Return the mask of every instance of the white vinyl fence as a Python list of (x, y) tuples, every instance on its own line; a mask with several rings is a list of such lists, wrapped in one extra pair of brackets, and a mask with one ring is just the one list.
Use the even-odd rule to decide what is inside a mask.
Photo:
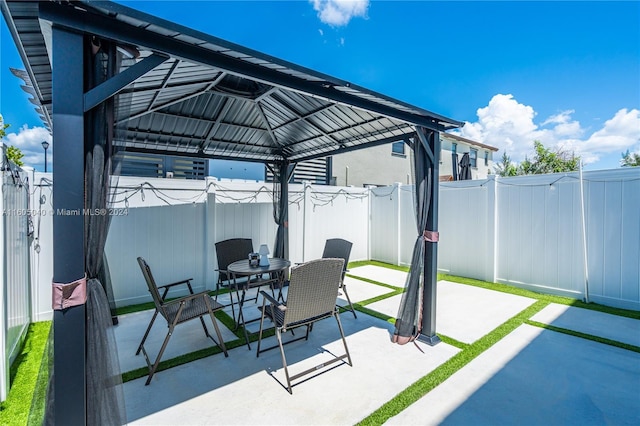
[[(586, 288), (580, 181), (577, 173), (440, 183), (438, 265), (441, 272), (581, 298)], [(213, 289), (217, 278), (214, 242), (237, 237), (252, 238), (255, 250), (264, 243), (272, 250), (276, 230), (272, 210), (271, 184), (256, 182), (187, 181), (183, 180), (127, 178), (119, 179), (106, 249), (118, 307), (151, 300), (135, 259), (140, 255), (148, 261), (158, 281), (169, 282), (192, 276), (197, 289)], [(295, 263), (320, 257), (327, 238), (344, 238), (354, 243), (351, 260), (372, 259), (407, 266), (416, 236), (412, 186), (398, 184), (374, 189), (304, 185), (290, 185), (289, 198), (290, 260)], [(584, 173), (584, 199), (589, 298), (594, 302), (640, 310), (640, 168)], [(49, 319), (51, 315), (51, 214), (34, 217), (35, 237), (32, 264), (35, 290), (33, 298), (35, 320)], [(51, 208), (50, 182), (36, 172), (32, 203), (46, 210)]]
[[(186, 278), (193, 278), (194, 290), (214, 289), (217, 278), (215, 243), (228, 238), (252, 238), (255, 251), (262, 244), (267, 244), (272, 253), (276, 230), (273, 214), (271, 184), (262, 182), (222, 182), (211, 179), (200, 181), (120, 177), (114, 199), (114, 207), (110, 210), (111, 224), (106, 249), (117, 307), (150, 301), (150, 297), (136, 259), (140, 255), (147, 260), (158, 282), (172, 282)], [(290, 260), (295, 263), (320, 257), (327, 238), (343, 238), (354, 242), (350, 260), (365, 260), (369, 258), (368, 222), (369, 192), (363, 188), (347, 188), (291, 184), (289, 191), (289, 221)], [(38, 251), (33, 254), (39, 269), (33, 279), (39, 289), (35, 302), (38, 320), (51, 318), (51, 261), (52, 214), (43, 214), (36, 227)], [(38, 184), (34, 196), (45, 211), (50, 210), (51, 188), (50, 181), (42, 179), (42, 174), (36, 173), (34, 178)]]
[[(579, 173), (574, 173), (500, 178), (493, 176), (485, 180), (440, 183), (438, 265), (439, 272), (507, 284), (539, 291), (582, 299), (587, 288), (590, 301), (631, 309), (640, 309), (640, 167), (614, 170), (585, 172), (583, 177), (584, 203), (581, 198)], [(372, 189), (371, 215), (371, 258), (395, 264), (407, 265), (411, 259), (411, 251), (416, 235), (411, 186), (396, 186)], [(583, 205), (585, 218), (583, 231), (582, 211)]]
[[(19, 353), (31, 320), (30, 315), (31, 304), (29, 299), (31, 287), (29, 272), (29, 190), (27, 174), (18, 168), (3, 167), (1, 174), (2, 185), (0, 189), (0, 211), (2, 211), (2, 220), (0, 226), (0, 348), (2, 355), (0, 359), (0, 401), (5, 401), (9, 388), (9, 371), (11, 365)], [(0, 155), (4, 155), (0, 146)], [(5, 165), (4, 161), (0, 160), (0, 164)]]
[[(581, 181), (578, 173), (488, 179), (484, 181), (445, 183), (440, 185), (440, 224), (439, 269), (443, 272), (583, 299), (588, 289), (589, 301), (631, 309), (640, 309), (640, 167), (614, 170), (585, 172), (583, 178), (584, 204), (580, 192)], [(584, 234), (582, 215), (584, 207)]]

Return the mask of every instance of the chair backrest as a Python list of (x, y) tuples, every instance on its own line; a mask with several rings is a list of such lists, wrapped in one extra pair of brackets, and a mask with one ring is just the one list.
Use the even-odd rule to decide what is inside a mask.
[(291, 272), (284, 320), (284, 324), (287, 325), (330, 313), (334, 310), (344, 267), (344, 260), (340, 258), (328, 258), (311, 261), (292, 268)]
[(141, 269), (143, 275), (147, 284), (149, 292), (150, 292), (156, 307), (156, 309), (164, 315), (163, 304), (162, 300), (158, 291), (156, 283), (151, 272), (150, 268), (147, 263), (142, 257), (138, 257), (137, 260)]
[(248, 260), (248, 255), (253, 252), (253, 244), (251, 239), (241, 238), (234, 238), (225, 240), (215, 243), (218, 268), (221, 272), (219, 277), (221, 281), (229, 279), (225, 271), (231, 263), (240, 260)]
[(352, 247), (352, 243), (346, 240), (338, 238), (332, 239), (327, 239), (325, 245), (323, 253), (322, 258), (342, 258), (344, 261), (344, 267), (342, 277), (343, 279), (349, 260), (350, 254)]

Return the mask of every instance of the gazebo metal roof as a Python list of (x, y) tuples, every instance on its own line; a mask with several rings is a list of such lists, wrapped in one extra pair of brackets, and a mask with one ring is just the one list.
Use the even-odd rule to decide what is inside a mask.
[(462, 123), (349, 83), (109, 1), (33, 2), (3, 1), (2, 9), (33, 84), (32, 94), (45, 124), (52, 127), (51, 23), (116, 41), (125, 50), (139, 55), (130, 67), (121, 69), (119, 81), (85, 96), (85, 111), (100, 102), (108, 90), (119, 93), (119, 102), (124, 105), (116, 121), (121, 130), (115, 143), (128, 151), (177, 155), (205, 158), (241, 159), (247, 161), (272, 162), (284, 159), (297, 162), (404, 139), (414, 135), (416, 125), (438, 131), (461, 127)]

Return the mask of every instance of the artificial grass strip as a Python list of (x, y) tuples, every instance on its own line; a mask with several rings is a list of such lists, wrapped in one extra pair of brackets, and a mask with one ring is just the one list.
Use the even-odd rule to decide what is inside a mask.
[(357, 425), (380, 425), (399, 413), (428, 393), (497, 342), (513, 331), (531, 317), (548, 305), (547, 301), (537, 301), (483, 337), (472, 343), (427, 375), (415, 382), (360, 422)]
[(386, 268), (404, 272), (408, 272), (410, 268), (409, 266), (405, 266), (395, 265), (388, 263), (372, 260), (366, 260), (364, 261), (359, 261), (349, 262), (348, 269), (364, 266), (378, 266)]
[(367, 278), (354, 275), (347, 273), (346, 276), (355, 279), (365, 282), (383, 287), (402, 292), (404, 291), (404, 287), (399, 287), (384, 283), (374, 280)]
[(445, 343), (451, 346), (453, 346), (459, 349), (465, 349), (470, 345), (467, 343), (461, 342), (450, 337), (437, 333), (437, 335), (443, 343)]
[(573, 336), (617, 347), (635, 352), (640, 353), (640, 346), (637, 346), (614, 340), (584, 333), (573, 330), (555, 326), (531, 320), (526, 320), (525, 323), (530, 325)]
[(44, 406), (46, 402), (44, 398), (40, 399), (34, 398), (35, 393), (46, 394), (46, 385), (49, 377), (40, 377), (41, 362), (48, 362), (48, 357), (44, 356), (51, 325), (50, 321), (32, 323), (29, 327), (25, 342), (20, 354), (14, 363), (15, 373), (13, 381), (6, 400), (0, 404), (0, 425), (27, 425), (33, 401), (41, 404), (40, 411), (44, 414)]

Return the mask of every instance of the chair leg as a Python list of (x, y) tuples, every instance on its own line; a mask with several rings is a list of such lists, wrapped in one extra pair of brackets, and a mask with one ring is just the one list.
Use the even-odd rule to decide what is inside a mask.
[(342, 283), (341, 288), (345, 295), (347, 299), (351, 311), (356, 319), (357, 319), (357, 316), (354, 308), (344, 284), (343, 285)]
[(162, 346), (153, 365), (150, 365), (148, 357), (143, 347), (143, 349), (147, 362), (149, 369), (149, 374), (147, 379), (145, 383), (145, 386), (149, 384), (158, 367), (160, 361), (163, 353), (167, 346), (168, 342), (172, 335), (174, 328), (173, 324), (169, 326), (169, 330), (165, 338)]
[(147, 328), (142, 340), (139, 345), (138, 347), (135, 355), (139, 354), (146, 340), (154, 322), (158, 314), (158, 313), (157, 309), (154, 313), (152, 318)]
[(279, 327), (276, 327), (276, 334), (281, 354), (282, 362), (287, 382), (287, 389), (290, 394), (292, 394), (292, 388), (286, 359), (282, 340), (281, 332)]
[(348, 349), (346, 340), (341, 322), (339, 317), (339, 313), (336, 309), (335, 315), (334, 315), (337, 322), (343, 343), (347, 357), (348, 361), (349, 366), (353, 366), (349, 351)]
[(260, 351), (261, 342), (263, 333), (263, 328), (264, 320), (266, 305), (266, 299), (267, 298), (263, 299), (263, 303), (261, 312), (262, 312), (261, 316), (260, 323), (258, 338), (256, 354), (256, 357), (259, 357)]
[[(227, 306), (231, 306), (232, 313), (232, 317), (235, 323), (236, 319), (234, 306), (233, 291), (230, 283), (228, 287), (229, 290), (228, 295), (229, 293), (230, 300), (230, 304), (228, 305), (224, 305), (225, 307)], [(216, 288), (215, 292), (214, 299), (217, 303), (219, 292), (220, 286), (220, 282), (216, 282)]]
[(228, 354), (223, 338), (213, 311), (209, 309), (209, 312), (218, 340), (217, 342), (210, 336), (201, 315), (200, 319), (205, 329), (205, 331), (208, 337), (212, 338), (217, 345), (223, 350), (225, 357), (228, 357)]

